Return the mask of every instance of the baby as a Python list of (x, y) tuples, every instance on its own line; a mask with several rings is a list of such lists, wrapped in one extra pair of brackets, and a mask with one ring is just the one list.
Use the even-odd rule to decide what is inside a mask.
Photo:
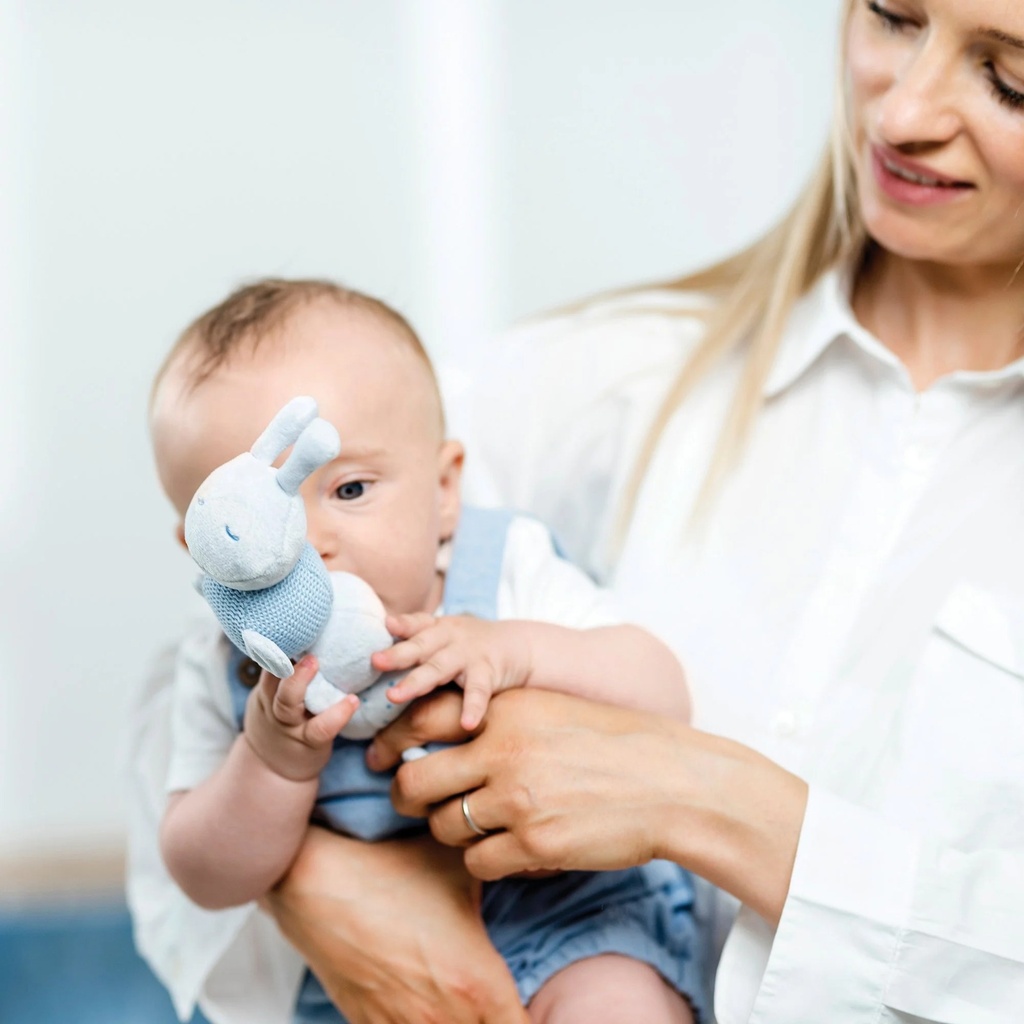
[[(394, 703), (404, 703), (452, 681), (463, 688), (463, 725), (469, 730), (481, 723), (491, 694), (515, 686), (545, 687), (685, 718), (690, 710), (682, 669), (667, 647), (638, 627), (617, 623), (606, 594), (558, 554), (544, 526), (525, 516), (461, 508), (460, 483), (464, 454), (460, 443), (446, 438), (441, 399), (429, 358), (406, 320), (381, 302), (328, 282), (267, 280), (241, 289), (193, 323), (174, 346), (154, 385), (150, 425), (160, 483), (180, 516), (209, 472), (249, 447), (281, 407), (295, 395), (311, 395), (342, 440), (341, 454), (303, 482), (309, 539), (328, 568), (360, 575), (381, 597), (396, 644), (372, 656), (377, 671), (410, 670), (388, 693)], [(175, 681), (169, 796), (161, 831), (161, 849), (171, 876), (195, 903), (214, 910), (257, 901), (288, 871), (312, 819), (370, 840), (424, 825), (398, 816), (387, 799), (389, 779), (365, 768), (364, 745), (338, 738), (359, 702), (353, 696), (314, 716), (304, 710), (303, 691), (316, 672), (315, 658), (305, 656), (283, 683), (233, 653), (229, 660), (181, 666)], [(508, 963), (532, 1020), (545, 1020), (555, 1004), (561, 1020), (675, 1023), (703, 1014), (690, 880), (674, 866), (659, 862), (625, 871), (507, 880), (486, 886), (481, 910), (491, 938)], [(295, 1021), (342, 1020), (308, 971), (296, 1005)], [(467, 832), (484, 833), (463, 803)], [(595, 1002), (607, 1011), (595, 1019)]]

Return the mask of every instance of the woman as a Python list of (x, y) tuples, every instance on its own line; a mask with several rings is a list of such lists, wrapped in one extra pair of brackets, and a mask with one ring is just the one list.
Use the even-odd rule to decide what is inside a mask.
[[(580, 560), (609, 580), (628, 614), (656, 629), (677, 649), (690, 676), (699, 733), (647, 716), (541, 692), (514, 692), (497, 698), (477, 739), (400, 768), (395, 795), (401, 810), (430, 813), (433, 834), (454, 848), (450, 859), (429, 844), (367, 849), (315, 830), (270, 908), (353, 1024), (523, 1021), (500, 963), (479, 939), (474, 887), (457, 858), (481, 879), (540, 868), (610, 868), (670, 856), (742, 903), (717, 969), (716, 1013), (720, 1023), (1014, 1020), (1024, 989), (1024, 552), (1022, 548), (1024, 343), (1024, 8), (1007, 0), (846, 0), (838, 113), (828, 154), (810, 187), (781, 227), (734, 260), (665, 288), (619, 296), (532, 327), (512, 338), (496, 394), (483, 394), (485, 456), (504, 501), (546, 517)], [(374, 748), (381, 768), (421, 740), (460, 738), (456, 709), (442, 697), (400, 719)], [(448, 893), (425, 887), (411, 857), (441, 862)], [(727, 896), (707, 913), (728, 920)]]

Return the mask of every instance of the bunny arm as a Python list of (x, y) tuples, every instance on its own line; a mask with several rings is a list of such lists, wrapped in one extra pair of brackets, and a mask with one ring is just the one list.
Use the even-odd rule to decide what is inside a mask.
[(241, 635), (244, 645), (245, 653), (262, 668), (282, 680), (288, 678), (293, 674), (294, 668), (290, 658), (274, 641), (254, 630), (247, 629), (242, 631)]

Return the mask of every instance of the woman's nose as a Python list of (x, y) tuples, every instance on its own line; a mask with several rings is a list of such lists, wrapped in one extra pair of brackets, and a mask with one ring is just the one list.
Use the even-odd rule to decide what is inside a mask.
[(876, 128), (879, 140), (894, 147), (924, 148), (949, 141), (957, 135), (962, 126), (958, 103), (955, 55), (939, 36), (930, 35), (922, 38), (920, 45), (910, 51), (882, 98), (876, 113)]

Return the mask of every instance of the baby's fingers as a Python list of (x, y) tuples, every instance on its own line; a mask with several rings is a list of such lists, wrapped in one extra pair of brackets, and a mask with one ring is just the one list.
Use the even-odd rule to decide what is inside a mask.
[(349, 722), (361, 703), (356, 694), (346, 694), (342, 699), (306, 722), (304, 733), (306, 742), (314, 746), (319, 746), (332, 741)]
[(446, 624), (432, 619), (430, 625), (387, 649), (373, 654), (372, 665), (380, 671), (399, 671), (426, 663), (432, 659), (440, 649), (450, 642), (450, 630)]
[(436, 617), (428, 613), (423, 612), (391, 616), (387, 616), (386, 627), (392, 636), (401, 639), (405, 639), (421, 632), (437, 622)]
[(460, 725), (468, 731), (472, 731), (480, 725), (494, 691), (493, 676), (489, 670), (482, 668), (475, 670), (471, 670), (466, 673), (463, 704)]
[(464, 669), (462, 659), (456, 656), (451, 648), (445, 648), (432, 654), (429, 660), (415, 668), (387, 692), (388, 699), (396, 703), (405, 702), (424, 695), (456, 679)]
[(311, 655), (306, 655), (296, 664), (294, 672), (289, 678), (278, 683), (271, 707), (274, 718), (283, 725), (292, 726), (303, 724), (307, 717), (304, 702), (304, 696), (308, 685), (318, 671), (317, 659)]

